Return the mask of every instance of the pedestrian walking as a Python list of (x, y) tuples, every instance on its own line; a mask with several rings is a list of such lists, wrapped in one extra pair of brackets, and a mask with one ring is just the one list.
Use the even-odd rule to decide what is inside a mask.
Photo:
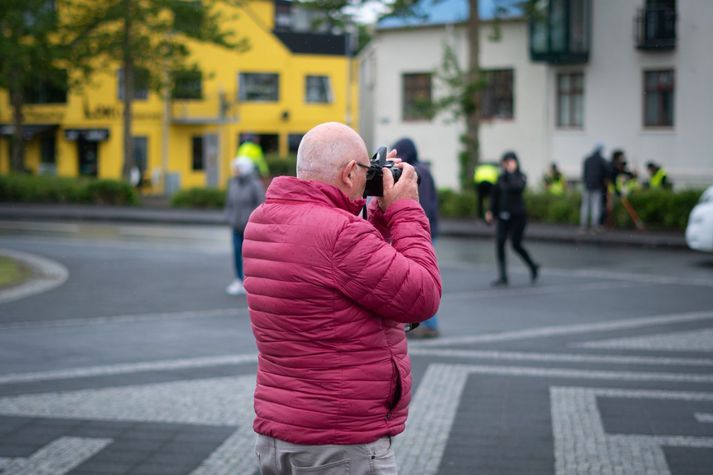
[(225, 203), (225, 216), (231, 228), (235, 278), (231, 284), (226, 288), (226, 292), (231, 295), (240, 295), (245, 293), (243, 282), (244, 277), (242, 255), (242, 247), (244, 236), (244, 231), (250, 215), (255, 208), (264, 201), (264, 188), (261, 181), (256, 175), (254, 162), (245, 156), (234, 160), (231, 165), (233, 170), (233, 177), (229, 180)]
[[(414, 142), (409, 138), (402, 138), (391, 147), (396, 150), (397, 156), (407, 163), (413, 166), (420, 178), (420, 182), (418, 186), (419, 197), (419, 201), (429, 221), (432, 242), (435, 242), (438, 232), (438, 197), (434, 180), (428, 166), (419, 160), (418, 152)], [(421, 325), (408, 333), (407, 335), (413, 338), (433, 338), (438, 337), (440, 333), (438, 327), (438, 314), (421, 323)]]
[(441, 280), (425, 214), (418, 202), (417, 176), (412, 165), (397, 163), (402, 173), (396, 184), (389, 169), (383, 169), (383, 196), (371, 201), (367, 220), (360, 216), (367, 179), (382, 179), (370, 166), (369, 155), (361, 136), (345, 125), (333, 122), (318, 125), (305, 134), (297, 151), (297, 177), (279, 176), (270, 183), (265, 202), (251, 216), (245, 232), (244, 257), (250, 319), (258, 350), (257, 382), (254, 395), (256, 451), (262, 474), (349, 473), (357, 475), (398, 473), (391, 438), (404, 431), (411, 394), (411, 373), (403, 325), (426, 320), (437, 312), (441, 295)]
[(237, 159), (245, 157), (251, 160), (255, 166), (260, 176), (265, 180), (269, 175), (269, 167), (264, 157), (263, 151), (260, 145), (259, 137), (256, 134), (248, 133), (243, 136), (243, 141), (239, 147), (235, 158)]
[(519, 255), (528, 267), (530, 271), (531, 282), (534, 283), (538, 279), (540, 265), (535, 263), (522, 245), (525, 230), (527, 223), (527, 214), (523, 196), (526, 185), (526, 176), (520, 171), (518, 157), (514, 152), (510, 151), (504, 154), (501, 160), (501, 173), (492, 191), (491, 198), (491, 206), (486, 215), (487, 223), (497, 220), (496, 233), (496, 248), (499, 276), (491, 285), (496, 286), (507, 286), (509, 282), (507, 277), (505, 245), (509, 236), (513, 250)]
[(580, 212), (580, 232), (584, 232), (588, 229), (598, 233), (601, 229), (601, 219), (603, 206), (604, 194), (606, 191), (610, 176), (609, 166), (603, 155), (603, 144), (597, 143), (593, 151), (584, 161), (582, 179), (583, 185), (582, 198)]

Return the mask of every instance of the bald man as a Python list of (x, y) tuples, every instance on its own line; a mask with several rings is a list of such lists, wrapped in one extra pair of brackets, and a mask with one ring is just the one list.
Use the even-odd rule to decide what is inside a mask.
[(261, 474), (317, 473), (397, 474), (391, 438), (404, 430), (411, 393), (411, 373), (403, 324), (426, 320), (438, 310), (441, 293), (441, 280), (429, 233), (429, 222), (419, 204), (416, 172), (410, 164), (398, 163), (403, 175), (396, 184), (386, 168), (383, 174), (384, 196), (372, 201), (366, 221), (360, 215), (370, 159), (364, 141), (351, 128), (339, 123), (322, 123), (303, 136), (297, 155), (297, 177), (277, 177), (266, 192), (266, 201), (251, 216), (245, 232), (243, 252), (250, 319), (258, 350), (258, 371), (254, 402), (255, 414), (256, 450)]

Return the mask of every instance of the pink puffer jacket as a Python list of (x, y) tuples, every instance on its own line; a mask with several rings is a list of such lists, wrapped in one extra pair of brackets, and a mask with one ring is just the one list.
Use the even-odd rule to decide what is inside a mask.
[(296, 444), (360, 444), (403, 432), (411, 393), (411, 374), (403, 323), (423, 321), (436, 313), (440, 302), (441, 284), (437, 261), (431, 244), (427, 218), (416, 200), (401, 200), (392, 204), (385, 214), (374, 206), (369, 221), (390, 232), (391, 245), (374, 226), (357, 215), (364, 200), (352, 201), (336, 188), (327, 184), (282, 176), (273, 181), (267, 192), (266, 202), (252, 214), (245, 232), (243, 251), (250, 318), (259, 351), (254, 430), (258, 433)]

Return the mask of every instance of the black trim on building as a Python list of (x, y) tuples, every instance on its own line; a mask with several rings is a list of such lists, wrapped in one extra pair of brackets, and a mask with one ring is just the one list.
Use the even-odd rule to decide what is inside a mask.
[(274, 35), (293, 53), (300, 54), (333, 55), (346, 56), (348, 52), (347, 49), (347, 35), (343, 34), (312, 33), (273, 31)]

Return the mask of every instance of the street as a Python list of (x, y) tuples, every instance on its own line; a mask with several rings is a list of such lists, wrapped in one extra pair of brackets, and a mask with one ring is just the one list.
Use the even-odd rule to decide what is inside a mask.
[[(540, 474), (713, 474), (713, 255), (637, 247), (579, 246), (525, 241), (525, 245), (542, 267), (541, 279), (533, 286), (520, 260), (509, 250), (510, 288), (490, 288), (496, 272), (492, 241), (441, 237), (435, 242), (445, 288), (439, 315), (441, 338), (409, 341), (415, 391), (406, 432), (394, 440), (401, 475)], [(229, 231), (222, 227), (1, 221), (0, 250), (28, 254), (48, 270), (43, 283), (24, 295), (0, 296), (0, 475), (91, 474), (252, 475), (255, 471), (252, 397), (256, 367), (256, 352), (244, 297), (230, 297), (223, 291), (232, 278)]]

